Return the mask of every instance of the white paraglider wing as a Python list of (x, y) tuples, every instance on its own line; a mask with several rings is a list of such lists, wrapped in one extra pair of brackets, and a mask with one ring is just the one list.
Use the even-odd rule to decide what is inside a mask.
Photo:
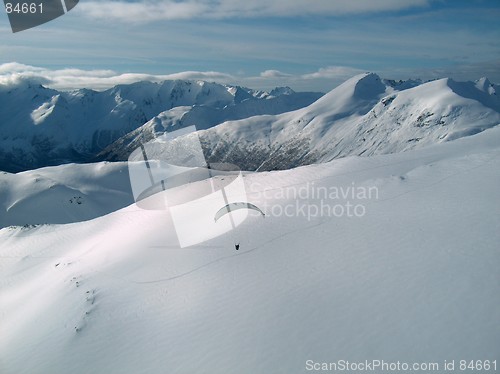
[(249, 209), (254, 210), (258, 212), (263, 216), (265, 216), (265, 215), (260, 208), (259, 208), (255, 205), (251, 203), (243, 202), (236, 202), (234, 203), (230, 203), (223, 207), (216, 213), (214, 219), (216, 223), (218, 219), (219, 219), (226, 214), (236, 210), (243, 209)]

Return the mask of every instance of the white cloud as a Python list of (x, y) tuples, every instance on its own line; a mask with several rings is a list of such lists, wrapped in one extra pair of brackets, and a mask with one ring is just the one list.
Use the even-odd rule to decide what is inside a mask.
[(267, 70), (260, 73), (260, 77), (265, 78), (287, 78), (292, 76), (292, 75), (276, 70)]
[(329, 91), (352, 76), (365, 72), (364, 70), (342, 66), (330, 66), (321, 68), (314, 72), (303, 74), (291, 74), (276, 70), (268, 70), (261, 72), (258, 77), (249, 77), (245, 79), (245, 83), (251, 87), (256, 87), (266, 89), (270, 89), (279, 86), (289, 86), (298, 91), (320, 91), (325, 92)]
[(169, 0), (152, 2), (150, 1), (130, 2), (118, 1), (94, 1), (82, 2), (79, 7), (79, 11), (91, 18), (117, 20), (126, 22), (145, 23), (152, 21), (162, 20), (187, 19), (197, 17), (205, 13), (206, 5), (203, 1), (190, 1), (178, 2)]
[(183, 79), (184, 80), (203, 80), (221, 82), (228, 82), (234, 80), (232, 76), (227, 74), (216, 72), (209, 72), (189, 71), (172, 74), (160, 75), (133, 73), (120, 74), (111, 70), (95, 70), (65, 69), (53, 70), (16, 63), (7, 63), (0, 65), (0, 84), (6, 85), (15, 83), (21, 80), (33, 80), (52, 88), (62, 90), (68, 90), (80, 88), (89, 88), (99, 90), (106, 89), (121, 84), (128, 84), (140, 81), (150, 81), (157, 82), (165, 80)]
[(307, 91), (329, 91), (345, 80), (364, 71), (358, 69), (340, 66), (329, 66), (307, 74), (292, 74), (272, 69), (263, 71), (257, 76), (234, 75), (213, 71), (188, 71), (170, 74), (118, 73), (112, 70), (86, 70), (70, 68), (54, 70), (16, 63), (0, 64), (0, 84), (8, 85), (17, 83), (21, 80), (30, 80), (38, 82), (48, 87), (61, 90), (69, 90), (81, 88), (86, 88), (98, 90), (104, 90), (120, 84), (129, 84), (140, 81), (146, 81), (159, 82), (165, 80), (203, 80), (214, 82), (240, 85), (258, 89), (270, 89), (280, 86), (291, 86), (294, 90)]
[(79, 6), (79, 12), (89, 17), (127, 22), (144, 23), (161, 20), (204, 18), (218, 19), (229, 18), (276, 17), (288, 17), (308, 15), (326, 15), (330, 16), (350, 14), (357, 14), (387, 11), (395, 11), (415, 7), (426, 7), (431, 0), (355, 0), (266, 0), (165, 0), (145, 0), (133, 2), (126, 2), (122, 0), (112, 0), (110, 1), (91, 1), (81, 2)]
[[(202, 80), (227, 84), (240, 85), (256, 89), (270, 90), (278, 86), (288, 86), (297, 91), (318, 91), (327, 92), (351, 77), (364, 72), (364, 70), (343, 66), (330, 66), (321, 68), (313, 72), (302, 74), (292, 74), (276, 70), (266, 70), (255, 76), (239, 74), (235, 75), (213, 71), (188, 71), (170, 74), (157, 75), (142, 73), (118, 73), (112, 70), (86, 70), (70, 68), (54, 70), (16, 63), (0, 64), (0, 85), (12, 85), (27, 80), (42, 84), (47, 87), (62, 90), (69, 90), (83, 88), (102, 90), (121, 84), (129, 84), (140, 81), (148, 81), (157, 82), (176, 79), (189, 80)], [(486, 75), (493, 82), (500, 82), (497, 66), (498, 60), (488, 62), (465, 65), (458, 65), (445, 68), (421, 69), (393, 69), (389, 71), (377, 71), (384, 78), (404, 79), (415, 78), (427, 79), (449, 77), (459, 80), (474, 80)]]
[(325, 68), (321, 68), (315, 72), (302, 75), (302, 79), (345, 79), (357, 74), (364, 72), (363, 70), (353, 68), (349, 67), (339, 66), (330, 66)]
[(162, 74), (158, 75), (141, 73), (118, 73), (112, 70), (85, 70), (72, 68), (60, 69), (55, 70), (16, 63), (0, 64), (0, 84), (8, 85), (24, 80), (36, 81), (48, 87), (61, 90), (68, 90), (80, 88), (88, 88), (98, 90), (103, 90), (121, 84), (128, 84), (140, 81), (151, 81), (156, 82), (179, 79), (186, 80), (206, 80), (206, 81), (241, 85), (259, 89), (271, 89), (277, 86), (289, 86), (297, 90), (306, 90), (327, 91), (354, 75), (359, 74), (361, 70), (349, 67), (333, 66), (322, 68), (315, 72), (304, 74), (291, 74), (276, 70), (266, 70), (255, 76), (234, 75), (213, 71), (188, 71), (170, 74)]

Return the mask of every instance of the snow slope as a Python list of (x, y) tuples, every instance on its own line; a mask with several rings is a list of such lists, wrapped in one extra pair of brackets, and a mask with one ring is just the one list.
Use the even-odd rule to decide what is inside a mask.
[(14, 174), (0, 172), (0, 228), (13, 225), (22, 226), (26, 225), (77, 222), (98, 217), (127, 206), (134, 202), (129, 180), (128, 168), (126, 163), (103, 163), (90, 164), (71, 164), (45, 168)]
[(296, 93), (290, 90), (276, 91), (274, 95), (268, 93), (235, 86), (228, 86), (200, 81), (190, 81), (178, 80), (159, 83), (141, 82), (128, 85), (120, 85), (102, 92), (85, 89), (69, 92), (61, 92), (43, 87), (38, 83), (28, 80), (20, 80), (8, 85), (0, 85), (0, 170), (14, 172), (71, 162), (86, 162), (96, 159), (97, 154), (119, 138), (136, 129), (162, 112), (179, 106), (191, 108), (197, 113), (189, 117), (201, 118), (213, 112), (212, 119), (204, 123), (204, 128), (218, 124), (217, 120), (238, 119), (251, 114), (277, 114), (309, 105), (322, 95), (318, 93)]
[[(0, 230), (0, 370), (4, 374), (73, 373), (306, 373), (306, 360), (321, 362), (380, 360), (388, 362), (437, 362), (442, 373), (444, 360), (498, 360), (500, 300), (498, 296), (500, 255), (499, 244), (500, 127), (459, 139), (402, 153), (364, 157), (350, 157), (285, 171), (245, 174), (248, 200), (264, 208), (267, 218), (252, 216), (232, 232), (191, 248), (179, 249), (168, 211), (143, 210), (134, 205), (88, 222)], [(287, 217), (276, 214), (291, 204), (317, 205), (319, 201), (312, 195), (297, 197), (280, 193), (313, 184), (318, 188), (377, 187), (378, 198), (355, 201), (367, 209), (363, 217), (314, 216), (308, 219), (299, 213)], [(240, 251), (234, 251), (234, 242), (241, 242)], [(332, 203), (346, 204), (341, 197)], [(168, 198), (169, 190), (157, 196)], [(203, 181), (190, 187), (202, 188)]]

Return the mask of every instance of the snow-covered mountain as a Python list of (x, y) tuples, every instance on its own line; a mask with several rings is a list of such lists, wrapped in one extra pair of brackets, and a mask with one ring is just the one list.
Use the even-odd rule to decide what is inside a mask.
[(193, 126), (200, 130), (210, 128), (229, 120), (237, 120), (264, 114), (269, 115), (284, 113), (294, 109), (306, 107), (321, 95), (316, 93), (296, 93), (286, 87), (273, 90), (270, 94), (259, 92), (255, 94), (261, 99), (257, 100), (246, 99), (234, 105), (227, 105), (223, 107), (216, 107), (204, 105), (190, 106), (179, 106), (160, 113), (142, 126), (121, 137), (99, 153), (95, 158), (112, 161), (126, 160), (131, 152), (141, 144), (145, 143), (166, 132), (174, 131), (184, 127)]
[(96, 159), (96, 155), (117, 139), (136, 129), (166, 110), (181, 107), (183, 113), (192, 113), (172, 120), (179, 122), (185, 117), (187, 122), (199, 122), (203, 120), (202, 127), (206, 128), (229, 119), (239, 119), (258, 114), (275, 114), (297, 109), (309, 105), (323, 94), (317, 93), (296, 93), (287, 88), (270, 93), (234, 86), (228, 86), (200, 81), (166, 81), (162, 83), (140, 82), (128, 85), (120, 85), (108, 90), (100, 92), (85, 89), (69, 92), (61, 92), (46, 88), (35, 82), (28, 80), (21, 80), (6, 86), (0, 84), (0, 170), (15, 172), (45, 166), (71, 162), (86, 162)]
[[(2, 374), (131, 373), (308, 373), (308, 365), (346, 360), (355, 363), (378, 360), (411, 364), (437, 363), (432, 372), (458, 372), (458, 360), (498, 360), (500, 300), (498, 294), (499, 241), (500, 126), (478, 134), (401, 153), (361, 157), (350, 157), (291, 170), (244, 174), (249, 201), (263, 208), (267, 217), (252, 216), (230, 233), (189, 248), (179, 249), (169, 210), (142, 210), (136, 204), (88, 222), (30, 227), (11, 227), (0, 229), (0, 366)], [(378, 189), (379, 194), (371, 199), (350, 201), (364, 205), (367, 213), (363, 217), (302, 214), (321, 203), (345, 205), (352, 197), (306, 194), (296, 197), (292, 191), (332, 191), (354, 187)], [(372, 110), (370, 99), (360, 111), (349, 105), (349, 95), (337, 108), (347, 108), (358, 120)], [(16, 192), (20, 200), (33, 187), (32, 174), (26, 174), (26, 185)], [(403, 123), (426, 123), (432, 128), (437, 117), (429, 116), (420, 122), (417, 113)], [(40, 173), (69, 173), (77, 165), (68, 165), (65, 169), (51, 168)], [(409, 103), (400, 92), (387, 107)], [(181, 193), (190, 194), (206, 182), (196, 182)], [(448, 92), (449, 81), (437, 81), (439, 92)], [(381, 96), (384, 89), (372, 77), (369, 81)], [(455, 361), (455, 370), (444, 370), (444, 360)], [(172, 190), (157, 195), (169, 201)], [(96, 174), (105, 167), (100, 165), (87, 172)], [(234, 242), (240, 242), (239, 252), (234, 249)], [(83, 169), (70, 174), (75, 178)], [(203, 230), (214, 230), (214, 223)]]
[(375, 74), (368, 73), (353, 77), (324, 96), (314, 93), (294, 93), (289, 87), (277, 88), (269, 93), (237, 87), (204, 82), (168, 81), (159, 84), (147, 82), (118, 86), (103, 92), (80, 90), (72, 92), (57, 92), (25, 80), (12, 87), (0, 87), (0, 127), (3, 136), (0, 140), (0, 167), (7, 171), (15, 171), (70, 162), (84, 162), (106, 160), (125, 161), (136, 148), (166, 132), (195, 125), (208, 160), (230, 162), (248, 170), (262, 170), (285, 169), (351, 155), (368, 155), (403, 151), (476, 133), (500, 123), (500, 98), (496, 95), (497, 87), (484, 78), (476, 82), (457, 82), (447, 78), (429, 82), (383, 80)]
[[(228, 162), (238, 165), (245, 170), (266, 170), (285, 169), (352, 155), (368, 155), (399, 152), (454, 139), (479, 132), (500, 124), (500, 98), (496, 94), (496, 87), (485, 78), (475, 82), (457, 82), (447, 78), (424, 83), (417, 81), (396, 82), (382, 79), (372, 72), (353, 77), (307, 107), (290, 112), (276, 115), (260, 115), (236, 121), (228, 121), (217, 126), (198, 132), (207, 159), (212, 162)], [(124, 161), (135, 148), (178, 126), (179, 118), (189, 117), (180, 107), (159, 116), (115, 142), (106, 151), (107, 158)], [(197, 121), (185, 121), (194, 125)], [(170, 151), (165, 144), (165, 153)]]
[(284, 169), (317, 162), (322, 162), (350, 155), (368, 155), (399, 152), (454, 139), (479, 132), (500, 124), (500, 100), (491, 84), (485, 79), (475, 82), (456, 82), (450, 79), (437, 80), (399, 91), (386, 84), (374, 73), (354, 77), (321, 98), (310, 106), (296, 111), (275, 116), (258, 116), (235, 122), (228, 122), (199, 134), (210, 160), (229, 161), (249, 170), (263, 170)]
[[(496, 93), (497, 87), (484, 78), (476, 82), (456, 82), (448, 78), (425, 83), (417, 81), (398, 82), (383, 80), (374, 74), (364, 74), (352, 78), (310, 105), (298, 110), (276, 115), (259, 115), (214, 126), (226, 118), (251, 115), (261, 111), (281, 111), (290, 106), (303, 104), (316, 94), (295, 94), (288, 88), (277, 89), (270, 93), (252, 91), (238, 87), (229, 87), (201, 82), (165, 82), (161, 85), (143, 82), (128, 86), (118, 86), (106, 92), (83, 90), (66, 93), (60, 93), (29, 82), (0, 94), (13, 102), (1, 107), (2, 119), (15, 102), (21, 107), (29, 107), (28, 103), (49, 100), (53, 106), (43, 104), (29, 116), (38, 125), (24, 126), (25, 113), (20, 112), (11, 119), (15, 122), (4, 122), (3, 127), (9, 130), (8, 124), (20, 123), (17, 130), (18, 138), (9, 138), (7, 130), (0, 153), (6, 155), (10, 145), (25, 155), (38, 147), (50, 155), (32, 162), (56, 161), (51, 152), (84, 139), (95, 138), (95, 132), (102, 124), (92, 124), (81, 130), (79, 139), (74, 132), (66, 138), (66, 127), (57, 125), (57, 118), (69, 118), (77, 114), (83, 116), (71, 127), (75, 130), (85, 116), (109, 122), (122, 132), (114, 117), (128, 121), (129, 108), (144, 117), (158, 111), (167, 101), (170, 105), (183, 104), (162, 112), (116, 141), (100, 153), (100, 157), (125, 160), (134, 149), (166, 132), (193, 125), (202, 130), (197, 131), (206, 157), (210, 162), (230, 162), (245, 170), (263, 170), (284, 169), (354, 155), (365, 156), (406, 151), (479, 133), (500, 123), (500, 101)], [(75, 222), (94, 218), (121, 208), (133, 202), (126, 163), (111, 164), (101, 163), (40, 169), (17, 174), (0, 173), (0, 226)], [(161, 143), (162, 154), (177, 154), (173, 148), (193, 139), (180, 137), (173, 143)], [(52, 140), (63, 138), (59, 147), (54, 148), (43, 136), (53, 136)], [(78, 159), (82, 154), (72, 149), (71, 155)], [(142, 103), (142, 109), (137, 109), (136, 101)], [(189, 101), (201, 104), (188, 106)], [(40, 138), (32, 130), (40, 131)], [(33, 211), (34, 204), (40, 208)]]

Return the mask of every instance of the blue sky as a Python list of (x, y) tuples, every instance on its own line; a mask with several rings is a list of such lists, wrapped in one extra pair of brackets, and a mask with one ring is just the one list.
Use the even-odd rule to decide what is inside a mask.
[(80, 0), (79, 5), (66, 15), (45, 25), (15, 34), (11, 32), (5, 12), (0, 12), (0, 81), (23, 75), (35, 77), (57, 88), (88, 87), (103, 88), (116, 84), (141, 79), (187, 78), (212, 80), (266, 89), (279, 85), (288, 85), (297, 90), (328, 91), (347, 78), (360, 72), (373, 71), (384, 77), (397, 79), (416, 78), (429, 79), (449, 76), (459, 80), (472, 80), (487, 75), (493, 82), (500, 82), (500, 1), (495, 0), (273, 0), (200, 0), (98, 1)]

